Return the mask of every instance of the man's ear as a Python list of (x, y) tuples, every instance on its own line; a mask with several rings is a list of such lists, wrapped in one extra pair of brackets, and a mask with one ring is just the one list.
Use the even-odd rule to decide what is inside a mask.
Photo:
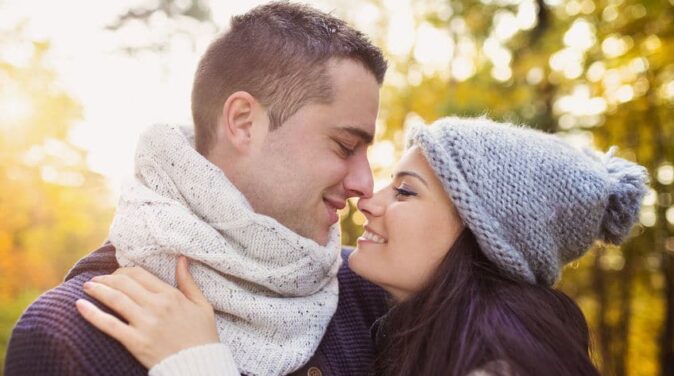
[(252, 147), (262, 141), (257, 139), (261, 136), (259, 127), (268, 128), (267, 124), (258, 124), (261, 117), (260, 113), (266, 111), (250, 93), (243, 91), (238, 91), (229, 96), (223, 106), (219, 126), (231, 144), (240, 152), (249, 152)]

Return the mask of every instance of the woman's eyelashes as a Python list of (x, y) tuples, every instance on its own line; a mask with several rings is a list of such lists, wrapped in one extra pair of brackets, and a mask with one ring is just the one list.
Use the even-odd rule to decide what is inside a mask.
[(403, 186), (405, 185), (398, 186), (400, 187), (393, 186), (395, 193), (396, 198), (405, 197), (417, 196), (417, 193), (410, 189), (410, 188)]

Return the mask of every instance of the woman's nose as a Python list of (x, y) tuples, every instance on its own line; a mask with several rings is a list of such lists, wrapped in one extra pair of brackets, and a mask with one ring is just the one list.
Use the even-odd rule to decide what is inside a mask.
[(381, 216), (383, 213), (385, 208), (384, 191), (383, 189), (379, 191), (374, 193), (371, 197), (361, 198), (358, 201), (357, 206), (360, 211), (367, 217), (374, 217)]

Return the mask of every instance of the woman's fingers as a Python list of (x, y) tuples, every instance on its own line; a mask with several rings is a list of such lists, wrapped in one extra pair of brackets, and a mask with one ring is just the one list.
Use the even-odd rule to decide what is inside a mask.
[(166, 283), (151, 273), (140, 267), (124, 267), (116, 270), (112, 275), (124, 275), (132, 279), (137, 282), (150, 292), (157, 293), (165, 292), (174, 289), (174, 287)]
[(199, 305), (210, 305), (210, 304), (197, 285), (189, 271), (188, 264), (186, 257), (180, 256), (176, 264), (176, 279), (179, 290), (192, 302)]
[(140, 268), (123, 268), (111, 275), (101, 276), (85, 284), (85, 292), (118, 313), (128, 324), (114, 316), (106, 313), (84, 300), (77, 301), (77, 309), (87, 321), (121, 343), (144, 365), (149, 368), (172, 354), (190, 347), (219, 342), (214, 311), (201, 292), (191, 276), (185, 259), (180, 259), (176, 267), (176, 277), (180, 290), (167, 284)]
[(149, 290), (134, 279), (124, 274), (113, 274), (109, 275), (102, 275), (94, 277), (90, 280), (93, 282), (102, 284), (117, 290), (126, 295), (139, 305), (142, 306), (147, 304), (151, 299), (154, 292)]
[[(138, 304), (122, 291), (116, 289), (105, 284), (89, 281), (84, 284), (83, 288), (85, 293), (99, 301), (120, 315), (127, 321), (132, 324), (136, 323), (144, 317), (142, 310)], [(109, 282), (112, 280), (111, 276), (106, 276), (105, 280)], [(106, 313), (107, 316), (115, 317)], [(116, 317), (115, 320), (119, 321)]]
[(128, 345), (137, 340), (134, 330), (131, 327), (112, 315), (102, 311), (92, 303), (84, 299), (78, 299), (76, 302), (76, 308), (85, 320), (104, 333), (119, 341), (121, 343), (128, 348)]

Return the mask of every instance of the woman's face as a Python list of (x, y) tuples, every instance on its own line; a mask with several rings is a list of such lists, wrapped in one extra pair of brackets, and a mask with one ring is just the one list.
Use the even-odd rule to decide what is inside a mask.
[(361, 199), (358, 203), (358, 207), (367, 218), (363, 235), (357, 240), (357, 247), (349, 258), (349, 266), (356, 273), (387, 290), (398, 301), (406, 299), (410, 295), (420, 290), (436, 269), (463, 229), (463, 224), (456, 209), (443, 189), (441, 183), (427, 162), (420, 149), (415, 145), (407, 151), (397, 165), (392, 182), (369, 198)]

